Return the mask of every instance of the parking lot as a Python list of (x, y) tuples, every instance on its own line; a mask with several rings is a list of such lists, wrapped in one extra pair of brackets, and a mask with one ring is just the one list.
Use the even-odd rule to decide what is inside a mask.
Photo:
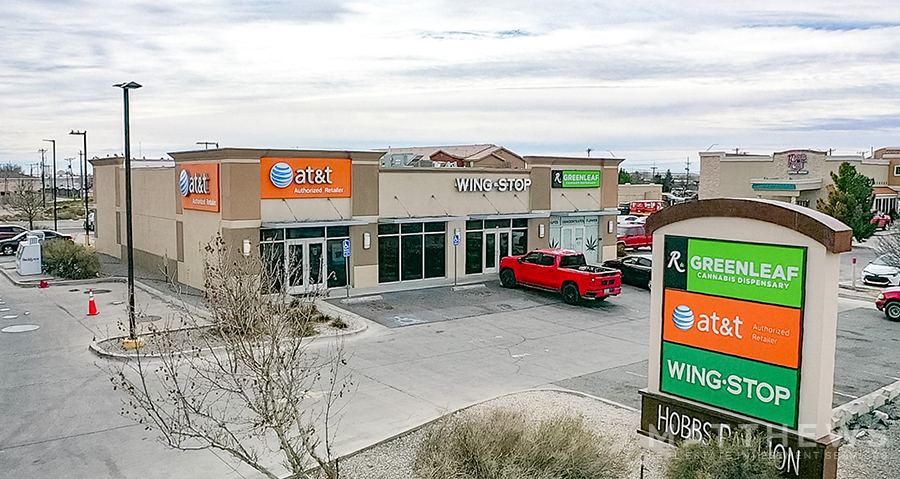
[[(508, 317), (510, 313), (522, 312), (522, 329), (516, 330), (515, 321), (505, 323), (507, 328), (529, 341), (530, 348), (540, 350), (542, 338), (572, 333), (573, 329), (581, 329), (592, 334), (604, 334), (634, 343), (636, 349), (643, 350), (642, 358), (553, 381), (553, 385), (583, 392), (635, 408), (640, 407), (637, 390), (647, 386), (647, 350), (648, 345), (650, 293), (644, 289), (623, 285), (622, 294), (603, 301), (587, 301), (578, 306), (566, 305), (557, 294), (525, 288), (504, 289), (495, 278), (481, 283), (456, 288), (444, 287), (382, 294), (346, 300), (330, 299), (332, 303), (394, 330), (440, 324), (440, 331), (453, 332), (455, 320), (467, 319), (466, 324), (481, 317), (487, 322), (497, 315)], [(839, 308), (833, 405), (838, 406), (900, 379), (900, 357), (895, 353), (900, 346), (900, 323), (889, 322), (864, 296), (839, 298)], [(541, 335), (531, 334), (534, 318), (542, 321)], [(858, 255), (866, 257), (865, 250)]]

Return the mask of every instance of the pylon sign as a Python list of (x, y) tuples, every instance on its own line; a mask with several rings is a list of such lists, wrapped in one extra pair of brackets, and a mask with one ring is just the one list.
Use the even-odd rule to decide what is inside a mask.
[(839, 438), (831, 433), (831, 410), (836, 336), (838, 279), (841, 252), (850, 250), (851, 230), (844, 224), (808, 208), (777, 201), (732, 198), (704, 200), (668, 207), (649, 216), (646, 227), (653, 236), (653, 259), (648, 387), (642, 392), (641, 444), (653, 448), (686, 440), (707, 440), (745, 428), (765, 431), (769, 451), (778, 458), (785, 478), (835, 479)]
[(664, 238), (665, 254), (660, 391), (669, 393), (773, 423), (796, 428), (797, 423), (806, 249), (801, 247), (667, 236)]

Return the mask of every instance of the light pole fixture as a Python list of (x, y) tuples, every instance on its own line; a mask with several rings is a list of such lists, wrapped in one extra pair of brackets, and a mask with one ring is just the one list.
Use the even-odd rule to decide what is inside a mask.
[(53, 205), (53, 209), (54, 231), (58, 231), (58, 227), (57, 208), (57, 199), (56, 170), (56, 139), (45, 139), (42, 141), (52, 142), (52, 185)]
[(139, 83), (131, 82), (112, 85), (123, 90), (124, 106), (124, 126), (125, 176), (126, 222), (126, 233), (128, 300), (129, 337), (122, 343), (125, 349), (136, 349), (144, 346), (144, 339), (136, 337), (135, 330), (134, 278), (132, 212), (131, 177), (130, 141), (129, 120), (129, 90), (143, 87)]
[(89, 219), (88, 195), (87, 176), (87, 165), (88, 161), (87, 146), (87, 131), (82, 131), (72, 130), (69, 135), (81, 135), (83, 138), (83, 155), (84, 153), (82, 168), (82, 187), (84, 200), (85, 216), (85, 244), (89, 246), (90, 244), (90, 232), (88, 219)]

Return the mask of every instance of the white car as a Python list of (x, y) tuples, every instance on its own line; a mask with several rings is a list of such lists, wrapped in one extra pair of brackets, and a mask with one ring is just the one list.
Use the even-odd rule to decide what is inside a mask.
[(623, 216), (619, 215), (621, 216), (617, 216), (617, 224), (624, 224), (636, 222), (639, 218), (639, 217), (635, 215), (631, 215)]
[(870, 262), (862, 271), (861, 278), (864, 284), (884, 286), (900, 286), (900, 268), (889, 264), (887, 255), (882, 255)]

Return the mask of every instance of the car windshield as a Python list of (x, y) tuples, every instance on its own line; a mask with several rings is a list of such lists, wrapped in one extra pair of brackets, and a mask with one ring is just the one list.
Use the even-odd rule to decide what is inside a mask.
[(877, 258), (870, 263), (874, 265), (885, 266), (895, 266), (891, 260), (890, 256), (888, 255), (882, 255)]
[(586, 265), (586, 261), (584, 255), (571, 255), (562, 257), (560, 261), (560, 267), (567, 268), (575, 268)]

